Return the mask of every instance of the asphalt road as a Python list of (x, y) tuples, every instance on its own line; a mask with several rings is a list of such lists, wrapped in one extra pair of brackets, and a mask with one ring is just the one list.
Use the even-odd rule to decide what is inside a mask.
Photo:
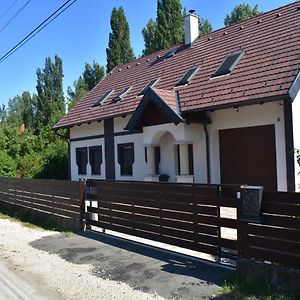
[(58, 295), (51, 291), (35, 278), (29, 274), (26, 274), (22, 271), (9, 265), (6, 261), (0, 258), (0, 300), (41, 300), (58, 299), (62, 299)]

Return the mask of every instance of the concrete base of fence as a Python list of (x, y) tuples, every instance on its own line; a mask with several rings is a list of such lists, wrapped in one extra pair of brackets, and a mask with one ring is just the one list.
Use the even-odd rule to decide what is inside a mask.
[(40, 211), (36, 210), (28, 209), (24, 207), (16, 206), (12, 204), (3, 202), (0, 201), (0, 210), (13, 210), (13, 211), (22, 213), (27, 212), (30, 216), (31, 217), (38, 222), (47, 224), (51, 224), (51, 225), (66, 231), (74, 231), (72, 232), (80, 231), (84, 228), (82, 228), (82, 223), (79, 219), (77, 220), (60, 216), (58, 215), (54, 215)]
[(258, 281), (266, 284), (271, 286), (274, 290), (287, 292), (291, 293), (295, 292), (295, 289), (300, 287), (300, 270), (284, 267), (279, 265), (273, 264), (264, 263), (249, 259), (241, 259), (237, 261), (237, 265), (236, 269), (240, 276), (245, 277), (249, 277), (254, 278)]

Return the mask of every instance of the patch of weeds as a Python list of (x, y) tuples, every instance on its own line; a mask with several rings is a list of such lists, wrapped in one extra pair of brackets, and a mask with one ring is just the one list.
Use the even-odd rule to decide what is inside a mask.
[[(65, 231), (61, 228), (57, 227), (52, 221), (45, 218), (38, 218), (34, 216), (33, 216), (31, 212), (27, 210), (21, 211), (16, 211), (11, 209), (7, 209), (1, 208), (0, 215), (0, 219), (8, 219), (12, 221), (21, 223), (22, 225), (23, 226), (32, 229), (42, 229), (46, 230), (62, 232), (65, 233)], [(66, 233), (69, 237), (70, 233), (67, 232)]]
[(64, 231), (62, 232), (66, 238), (67, 237), (68, 237), (72, 236), (72, 232), (68, 231)]
[(248, 300), (262, 299), (273, 300), (295, 300), (300, 299), (299, 290), (295, 290), (294, 294), (288, 294), (284, 292), (279, 292), (275, 290), (269, 285), (265, 283), (250, 277), (241, 277), (236, 271), (227, 276), (224, 283), (222, 290), (218, 298), (221, 299), (232, 299), (237, 300), (241, 299)]

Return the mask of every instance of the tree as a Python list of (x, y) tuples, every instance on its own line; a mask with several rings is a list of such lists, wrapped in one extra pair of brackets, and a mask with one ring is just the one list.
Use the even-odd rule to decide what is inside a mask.
[(8, 108), (6, 112), (6, 118), (8, 123), (13, 124), (18, 127), (23, 124), (25, 125), (25, 128), (34, 127), (35, 119), (35, 109), (37, 96), (34, 93), (31, 97), (31, 94), (27, 91), (26, 91), (22, 93), (22, 97), (18, 95), (8, 100)]
[(182, 42), (183, 30), (183, 23), (182, 8), (180, 0), (158, 0), (157, 5), (157, 32), (156, 36), (158, 48), (163, 49), (171, 46), (178, 43)]
[[(161, 49), (167, 48), (175, 44), (178, 44), (182, 42), (184, 38), (184, 31), (183, 22), (186, 15), (186, 11), (185, 7), (182, 11), (180, 0), (157, 0), (157, 15), (156, 20), (150, 19), (145, 27), (143, 28), (142, 33), (144, 38), (145, 48), (143, 51), (143, 55), (147, 55)], [(199, 17), (199, 34), (201, 35), (206, 34), (212, 31), (212, 25), (205, 19)]]
[(210, 33), (213, 29), (211, 23), (206, 19), (202, 19), (204, 18), (199, 17), (199, 35), (204, 35)]
[(121, 7), (118, 8), (114, 7), (112, 11), (110, 22), (111, 29), (111, 33), (109, 35), (109, 39), (108, 48), (106, 49), (107, 57), (107, 73), (111, 71), (114, 67), (120, 64), (132, 61), (134, 58), (133, 50), (130, 44), (130, 34), (129, 27), (123, 8)]
[(157, 30), (157, 22), (152, 19), (150, 19), (147, 24), (142, 30), (142, 32), (144, 39), (145, 44), (145, 48), (143, 51), (143, 55), (147, 55), (150, 54), (159, 49), (157, 42), (156, 34)]
[(53, 125), (64, 115), (65, 111), (65, 102), (63, 90), (63, 86), (62, 82), (63, 76), (62, 62), (61, 58), (57, 55), (55, 55), (54, 62), (52, 62), (50, 57), (47, 57), (45, 61), (45, 67), (41, 70), (39, 67), (36, 72), (37, 78), (37, 86), (36, 86), (38, 94), (36, 106), (36, 111), (38, 126), (50, 124)]
[(73, 107), (85, 96), (86, 96), (89, 91), (94, 88), (99, 81), (105, 76), (105, 71), (104, 67), (99, 65), (99, 64), (94, 61), (92, 65), (88, 64), (90, 63), (85, 63), (85, 69), (83, 73), (73, 84), (73, 90), (70, 86), (67, 90), (68, 96), (68, 110), (69, 110)]
[(262, 13), (263, 12), (258, 9), (258, 5), (256, 5), (252, 8), (249, 4), (244, 3), (236, 6), (235, 6), (231, 13), (225, 17), (224, 21), (224, 25), (227, 26), (246, 20), (250, 18), (258, 15)]
[(7, 110), (5, 105), (3, 103), (1, 107), (0, 105), (0, 124), (4, 122), (5, 122), (7, 115)]

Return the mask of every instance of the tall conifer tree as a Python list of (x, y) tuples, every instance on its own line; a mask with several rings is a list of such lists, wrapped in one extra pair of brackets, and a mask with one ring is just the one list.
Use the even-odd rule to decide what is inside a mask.
[[(143, 28), (142, 32), (144, 39), (145, 44), (145, 48), (143, 51), (143, 55), (146, 55), (158, 50), (163, 49), (182, 42), (184, 33), (183, 23), (184, 17), (186, 14), (186, 9), (182, 10), (182, 8), (180, 0), (157, 0), (157, 14), (156, 21), (150, 19), (145, 27)], [(206, 20), (199, 17), (199, 34), (205, 34), (211, 31), (212, 27), (210, 23)]]
[(45, 65), (44, 69), (38, 68), (36, 72), (37, 76), (37, 86), (36, 86), (38, 95), (36, 111), (38, 124), (41, 125), (48, 125), (49, 123), (53, 125), (64, 115), (65, 111), (65, 101), (64, 97), (62, 80), (63, 78), (62, 59), (57, 55), (55, 55), (54, 62), (52, 62), (50, 57), (47, 57), (45, 61)]
[(112, 11), (110, 22), (111, 28), (111, 32), (109, 35), (109, 39), (108, 48), (106, 49), (107, 57), (107, 72), (110, 72), (113, 68), (119, 64), (125, 63), (134, 60), (134, 55), (133, 50), (130, 44), (130, 32), (129, 27), (123, 8), (121, 7), (118, 8), (114, 7)]

